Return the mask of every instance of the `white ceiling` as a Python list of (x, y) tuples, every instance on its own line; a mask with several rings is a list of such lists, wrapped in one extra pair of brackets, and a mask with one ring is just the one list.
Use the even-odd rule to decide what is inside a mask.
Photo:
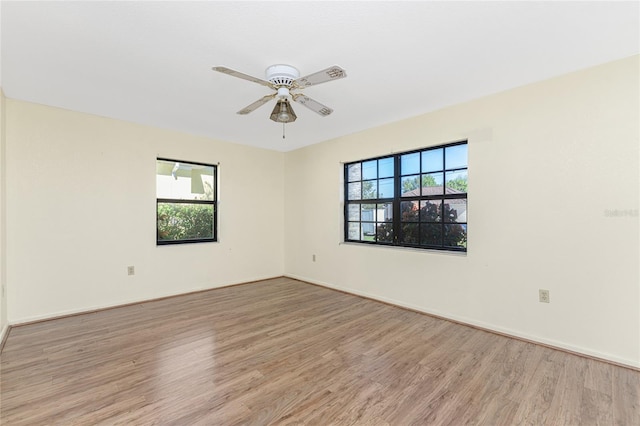
[[(105, 1), (17, 2), (1, 1), (1, 85), (8, 97), (275, 150), (287, 151), (423, 113), (496, 92), (639, 53), (639, 1), (543, 2), (319, 1), (229, 1), (189, 2)], [(266, 66), (280, 62), (296, 66), (304, 76), (337, 63), (347, 71), (347, 78), (305, 89), (304, 93), (336, 110), (325, 118), (293, 102), (299, 120), (286, 126), (286, 139), (282, 140), (282, 126), (268, 119), (273, 102), (244, 117), (235, 112), (270, 92), (269, 88), (212, 71), (211, 66), (223, 65), (263, 79)]]

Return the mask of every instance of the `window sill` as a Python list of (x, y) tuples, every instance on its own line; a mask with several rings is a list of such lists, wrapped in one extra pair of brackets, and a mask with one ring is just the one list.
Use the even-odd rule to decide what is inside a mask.
[(383, 249), (400, 250), (414, 252), (424, 253), (445, 255), (459, 257), (466, 257), (468, 252), (466, 251), (454, 251), (424, 248), (407, 247), (376, 244), (359, 243), (355, 242), (341, 241), (338, 245), (354, 246), (365, 247), (379, 249)]

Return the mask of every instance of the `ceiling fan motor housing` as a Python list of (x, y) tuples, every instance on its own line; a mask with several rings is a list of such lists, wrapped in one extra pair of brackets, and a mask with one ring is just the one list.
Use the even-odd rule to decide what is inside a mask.
[(271, 82), (273, 84), (277, 87), (285, 87), (289, 88), (293, 83), (300, 75), (298, 70), (294, 67), (289, 65), (283, 64), (277, 64), (268, 67), (265, 72), (267, 81)]

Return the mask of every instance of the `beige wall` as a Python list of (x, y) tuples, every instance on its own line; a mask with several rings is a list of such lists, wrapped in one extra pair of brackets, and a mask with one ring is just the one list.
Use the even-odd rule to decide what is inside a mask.
[[(6, 99), (6, 206), (7, 234), (6, 267), (9, 299), (8, 314), (10, 323), (14, 323), (270, 277), (283, 275), (283, 153), (257, 149), (14, 100)], [(220, 164), (219, 242), (157, 247), (155, 243), (155, 160), (157, 156), (182, 160)], [(135, 265), (135, 276), (127, 276), (127, 265)]]
[[(288, 153), (285, 160), (285, 270), (288, 275), (530, 339), (640, 367), (639, 204), (639, 65), (637, 56), (502, 93)], [(436, 252), (342, 244), (341, 163), (460, 140), (469, 139), (469, 216), (468, 253), (464, 255)], [(551, 304), (538, 303), (538, 289), (549, 289)], [(612, 216), (616, 210), (624, 216)]]

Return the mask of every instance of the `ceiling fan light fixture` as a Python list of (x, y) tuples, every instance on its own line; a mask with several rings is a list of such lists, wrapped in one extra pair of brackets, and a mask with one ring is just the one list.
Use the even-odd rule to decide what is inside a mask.
[(282, 123), (290, 123), (295, 121), (297, 117), (287, 99), (279, 99), (270, 116), (270, 119), (275, 122)]

